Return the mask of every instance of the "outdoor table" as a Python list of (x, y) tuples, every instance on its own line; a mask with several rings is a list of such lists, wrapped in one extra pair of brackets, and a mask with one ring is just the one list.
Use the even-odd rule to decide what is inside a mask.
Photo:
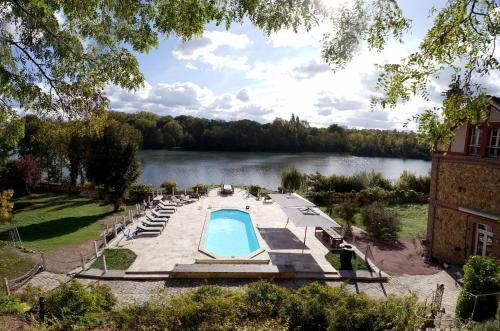
[(316, 227), (316, 231), (320, 230), (322, 233), (322, 238), (328, 242), (334, 248), (338, 248), (343, 241), (343, 239), (341, 235), (334, 230), (334, 228), (326, 228)]

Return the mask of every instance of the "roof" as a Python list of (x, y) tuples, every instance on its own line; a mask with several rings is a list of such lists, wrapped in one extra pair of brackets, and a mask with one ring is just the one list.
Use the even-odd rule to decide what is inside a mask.
[(341, 226), (316, 207), (288, 207), (282, 209), (292, 222), (298, 227), (320, 227), (325, 229), (332, 228), (338, 228)]
[(279, 205), (283, 208), (290, 207), (314, 207), (315, 205), (311, 202), (306, 199), (295, 193), (289, 194), (281, 194), (277, 193), (275, 194), (269, 194), (270, 197)]

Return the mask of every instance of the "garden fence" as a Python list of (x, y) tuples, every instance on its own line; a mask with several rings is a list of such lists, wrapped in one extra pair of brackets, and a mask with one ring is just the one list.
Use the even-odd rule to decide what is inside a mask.
[(45, 264), (45, 259), (43, 253), (41, 255), (40, 262), (36, 263), (28, 272), (18, 277), (13, 279), (9, 279), (5, 277), (2, 282), (2, 287), (5, 293), (8, 295), (16, 291), (31, 280), (36, 274), (46, 269)]

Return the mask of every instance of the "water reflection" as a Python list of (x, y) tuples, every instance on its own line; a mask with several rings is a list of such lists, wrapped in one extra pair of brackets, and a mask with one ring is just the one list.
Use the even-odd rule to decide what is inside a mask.
[(408, 170), (419, 175), (427, 175), (431, 165), (430, 161), (416, 160), (408, 160), (392, 158), (373, 158), (317, 153), (299, 153), (295, 154), (283, 153), (246, 153), (214, 152), (196, 152), (155, 150), (156, 151), (141, 151), (139, 154), (142, 170), (140, 181), (158, 186), (165, 180), (174, 180), (180, 188), (190, 187), (198, 183), (213, 184), (228, 183), (236, 185), (255, 184), (276, 189), (280, 184), (280, 173), (289, 166), (293, 165), (303, 172), (310, 173), (317, 171), (325, 175), (337, 174), (342, 175), (352, 175), (359, 172), (375, 170), (392, 179), (396, 179), (404, 170)]

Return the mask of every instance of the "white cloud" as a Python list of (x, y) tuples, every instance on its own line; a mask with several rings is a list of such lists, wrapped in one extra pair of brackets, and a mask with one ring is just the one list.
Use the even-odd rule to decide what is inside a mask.
[(248, 89), (247, 88), (243, 88), (236, 94), (236, 98), (243, 102), (248, 102), (250, 99), (250, 93)]
[(198, 68), (194, 65), (191, 63), (187, 63), (185, 66), (185, 68), (192, 70), (197, 70)]
[(111, 109), (126, 112), (148, 111), (163, 115), (169, 115), (176, 116), (184, 114), (206, 118), (214, 118), (227, 120), (250, 119), (262, 122), (267, 122), (274, 118), (272, 106), (258, 103), (250, 103), (250, 97), (245, 101), (244, 95), (249, 91), (245, 89), (240, 90), (237, 95), (225, 94), (218, 96), (213, 93), (210, 89), (203, 87), (191, 82), (179, 82), (171, 84), (161, 83), (152, 86), (147, 83), (144, 89), (134, 92), (127, 91), (115, 86), (109, 86), (106, 90), (108, 96), (110, 100)]
[(251, 45), (252, 41), (244, 34), (237, 34), (225, 31), (205, 31), (203, 37), (190, 40), (180, 44), (174, 49), (173, 53), (174, 57), (180, 60), (198, 61), (210, 65), (212, 69), (230, 68), (238, 70), (244, 70), (249, 68), (247, 57), (242, 55), (238, 56), (232, 56), (216, 54), (216, 51), (223, 52), (224, 48), (228, 48), (233, 51), (245, 49)]

